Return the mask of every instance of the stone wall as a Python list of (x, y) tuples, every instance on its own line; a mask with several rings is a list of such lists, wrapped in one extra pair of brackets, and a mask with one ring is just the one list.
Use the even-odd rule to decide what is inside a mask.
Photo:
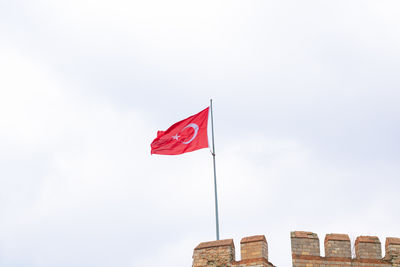
[(351, 243), (347, 234), (327, 234), (324, 241), (325, 257), (321, 257), (319, 251), (319, 241), (318, 237), (315, 233), (295, 231), (291, 233), (292, 255), (292, 259), (293, 267), (385, 267), (400, 266), (400, 238), (387, 238), (385, 245), (386, 256), (382, 258), (381, 244), (377, 236), (358, 236), (354, 244), (355, 250), (355, 258), (351, 258)]
[(240, 241), (241, 253), (241, 261), (235, 261), (235, 247), (232, 239), (223, 240), (200, 243), (194, 250), (193, 257), (193, 267), (228, 267), (232, 266), (239, 267), (273, 267), (274, 265), (268, 261), (268, 245), (264, 235), (259, 235), (257, 236), (245, 237)]
[[(400, 267), (400, 238), (387, 237), (385, 244), (385, 256), (382, 258), (381, 243), (377, 236), (358, 236), (354, 245), (356, 257), (352, 258), (351, 247), (351, 243), (348, 234), (326, 234), (324, 241), (325, 258), (320, 255), (320, 245), (318, 235), (311, 232), (295, 231), (290, 234), (291, 239), (292, 261), (293, 267)], [(243, 238), (240, 243), (241, 260), (235, 260), (235, 247), (232, 239), (206, 242), (200, 243), (194, 250), (192, 267), (273, 267), (268, 258), (268, 246), (267, 241), (264, 235), (257, 235)]]

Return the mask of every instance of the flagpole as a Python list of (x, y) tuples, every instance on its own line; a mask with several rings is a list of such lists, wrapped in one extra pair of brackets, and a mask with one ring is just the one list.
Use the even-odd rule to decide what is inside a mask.
[(210, 99), (211, 120), (212, 136), (212, 154), (213, 158), (214, 176), (214, 182), (215, 202), (215, 206), (216, 226), (216, 239), (219, 240), (219, 228), (218, 209), (218, 204), (217, 191), (216, 172), (215, 150), (214, 139), (214, 131), (213, 120), (213, 116), (212, 99)]

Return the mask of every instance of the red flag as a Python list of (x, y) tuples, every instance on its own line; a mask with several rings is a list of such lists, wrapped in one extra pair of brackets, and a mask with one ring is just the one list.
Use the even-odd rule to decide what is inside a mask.
[(208, 139), (207, 132), (208, 118), (209, 106), (207, 108), (197, 114), (196, 114), (174, 124), (165, 131), (158, 131), (156, 137), (151, 144), (151, 154), (177, 155), (208, 147)]

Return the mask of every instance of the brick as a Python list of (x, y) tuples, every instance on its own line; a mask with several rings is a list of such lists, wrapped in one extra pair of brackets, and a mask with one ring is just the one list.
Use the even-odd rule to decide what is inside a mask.
[(358, 236), (355, 242), (356, 258), (361, 259), (382, 259), (381, 244), (379, 240), (378, 237), (374, 236)]
[(351, 245), (350, 240), (348, 235), (344, 234), (327, 234), (324, 241), (325, 252), (325, 256), (328, 257), (336, 257), (347, 258), (351, 258)]
[(252, 236), (243, 238), (240, 243), (241, 243), (241, 259), (243, 260), (261, 258), (268, 260), (268, 247), (266, 239), (264, 235), (259, 235), (255, 236)]

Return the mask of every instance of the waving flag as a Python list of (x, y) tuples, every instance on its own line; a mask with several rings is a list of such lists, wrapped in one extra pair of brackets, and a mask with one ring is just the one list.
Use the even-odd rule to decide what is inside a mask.
[(209, 107), (200, 112), (174, 124), (165, 131), (158, 131), (157, 136), (151, 144), (151, 154), (173, 155), (177, 155), (209, 147), (208, 142), (207, 130)]

